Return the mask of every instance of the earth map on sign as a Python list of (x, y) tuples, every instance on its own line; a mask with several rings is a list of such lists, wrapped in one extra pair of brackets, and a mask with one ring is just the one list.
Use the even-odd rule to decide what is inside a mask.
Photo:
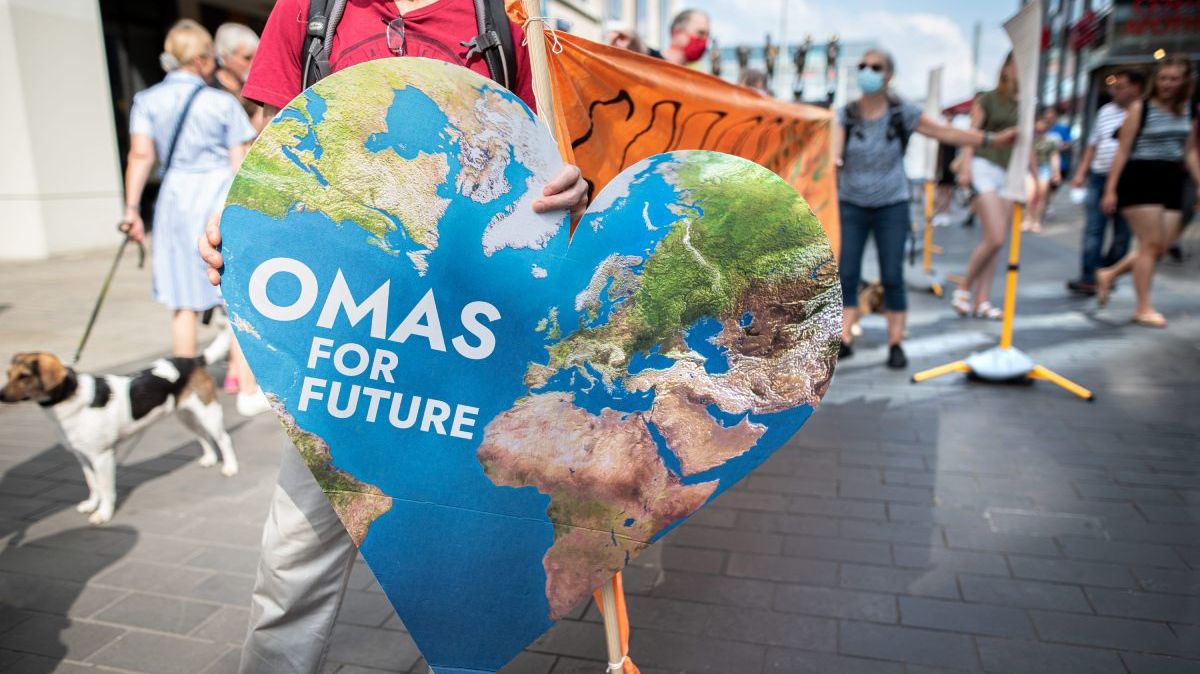
[[(598, 194), (570, 243), (564, 214), (535, 215), (530, 204), (563, 165), (551, 137), (520, 99), (468, 70), (420, 58), (368, 62), (326, 78), (282, 110), (253, 147), (231, 189), (222, 225), (226, 266), (223, 287), (240, 341), (293, 441), (426, 657), (455, 671), (495, 669), (571, 610), (638, 553), (760, 464), (802, 426), (828, 387), (840, 332), (841, 303), (835, 262), (818, 221), (793, 188), (765, 169), (742, 159), (710, 152), (676, 152), (655, 156), (627, 170)], [(329, 416), (321, 403), (299, 411), (300, 381), (306, 373), (337, 379), (332, 369), (313, 371), (305, 360), (314, 334), (370, 344), (365, 321), (329, 334), (308, 321), (273, 322), (253, 311), (246, 288), (253, 267), (279, 256), (303, 260), (325, 285), (341, 270), (358, 301), (387, 280), (401, 313), (432, 287), (447, 335), (460, 307), (482, 298), (499, 309), (495, 353), (482, 362), (421, 348), (420, 340), (377, 344), (400, 354), (391, 388), (408, 396), (469, 404), (479, 410), (473, 441)], [(283, 279), (266, 290), (281, 305), (299, 292)]]

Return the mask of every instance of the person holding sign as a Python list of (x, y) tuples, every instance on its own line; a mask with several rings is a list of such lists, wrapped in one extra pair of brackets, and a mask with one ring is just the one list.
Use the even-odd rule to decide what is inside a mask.
[(910, 229), (909, 185), (904, 168), (904, 158), (909, 137), (918, 132), (945, 144), (990, 147), (1011, 145), (1016, 137), (1016, 128), (1010, 128), (995, 134), (974, 129), (958, 129), (924, 114), (919, 106), (901, 101), (890, 93), (889, 88), (894, 72), (894, 59), (884, 50), (872, 49), (865, 53), (858, 67), (858, 83), (864, 95), (839, 110), (834, 135), (835, 162), (839, 169), (839, 207), (841, 219), (842, 244), (839, 265), (844, 301), (843, 335), (839, 358), (852, 356), (852, 328), (859, 319), (858, 294), (863, 256), (867, 239), (873, 234), (878, 252), (887, 317), (889, 353), (887, 363), (889, 368), (900, 369), (907, 366), (907, 358), (901, 345), (905, 329), (907, 301), (903, 272), (904, 245)]
[[(962, 167), (958, 174), (958, 183), (964, 187), (973, 187), (977, 195), (974, 202), (974, 209), (982, 225), (982, 240), (971, 255), (963, 283), (953, 294), (952, 306), (959, 315), (996, 320), (1003, 318), (1003, 312), (988, 301), (999, 253), (1003, 249), (1011, 220), (1012, 202), (1001, 196), (1013, 151), (1008, 148), (986, 147), (976, 151), (969, 147), (963, 150)], [(1018, 86), (1016, 65), (1011, 51), (1002, 67), (996, 88), (980, 95), (973, 104), (970, 116), (972, 127), (992, 133), (1018, 125)]]
[[(240, 671), (247, 673), (314, 674), (320, 670), (355, 555), (355, 547), (326, 498), (297, 452), (289, 446), (283, 454), (280, 475), (263, 532), (262, 553), (251, 608), (250, 630), (243, 650)], [(324, 34), (330, 38), (322, 62), (331, 72), (374, 59), (402, 56), (423, 56), (463, 66), (495, 79), (509, 80), (510, 76), (494, 74), (483, 55), (471, 45), (478, 40), (477, 10), (472, 0), (397, 0), (393, 2), (347, 3), (335, 26)], [(304, 66), (312, 45), (304, 17), (311, 16), (309, 0), (279, 0), (269, 17), (242, 95), (263, 104), (266, 118), (273, 117), (315, 79)], [(542, 197), (532, 204), (536, 212), (569, 210), (576, 221), (587, 207), (587, 185), (577, 167), (568, 165), (544, 188)], [(528, 54), (521, 46), (525, 32), (499, 12), (492, 12), (485, 18), (509, 33), (510, 45), (516, 45), (515, 58), (503, 59), (512, 77), (508, 87), (531, 108), (535, 108)], [(214, 218), (197, 244), (209, 268), (209, 280), (218, 285), (223, 262), (219, 249), (221, 241), (218, 220)]]
[(1102, 208), (1109, 216), (1119, 211), (1128, 222), (1138, 242), (1137, 250), (1114, 265), (1097, 271), (1097, 300), (1101, 306), (1107, 305), (1115, 279), (1131, 270), (1137, 300), (1133, 320), (1135, 324), (1159, 328), (1166, 327), (1167, 321), (1151, 304), (1150, 292), (1157, 263), (1180, 232), (1185, 184), (1189, 173), (1192, 180), (1200, 185), (1200, 162), (1196, 155), (1197, 133), (1189, 109), (1192, 90), (1193, 68), (1187, 58), (1171, 57), (1161, 61), (1155, 71), (1146, 99), (1132, 104), (1118, 133), (1119, 143), (1105, 187)]

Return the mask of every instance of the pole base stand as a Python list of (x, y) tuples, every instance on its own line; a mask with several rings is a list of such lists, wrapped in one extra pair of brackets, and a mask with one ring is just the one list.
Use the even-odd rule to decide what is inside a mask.
[(1016, 380), (1035, 380), (1048, 381), (1089, 402), (1094, 401), (1095, 397), (1091, 391), (1034, 362), (1028, 355), (1016, 348), (1007, 348), (995, 347), (986, 351), (974, 354), (962, 361), (958, 361), (920, 372), (912, 376), (912, 383), (918, 383), (953, 373), (969, 374), (980, 380), (998, 382), (1010, 382)]
[(946, 280), (944, 276), (935, 270), (932, 270), (928, 273), (923, 273), (910, 274), (907, 279), (907, 283), (908, 287), (914, 290), (926, 292), (930, 292), (939, 297), (943, 296)]

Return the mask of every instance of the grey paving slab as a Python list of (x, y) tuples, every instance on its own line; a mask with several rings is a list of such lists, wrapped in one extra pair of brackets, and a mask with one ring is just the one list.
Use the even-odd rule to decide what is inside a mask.
[(839, 653), (849, 655), (897, 661), (970, 670), (976, 666), (975, 650), (971, 638), (966, 635), (905, 627), (846, 621), (841, 623), (839, 633)]
[(1140, 653), (1122, 653), (1121, 657), (1131, 674), (1195, 674), (1200, 671), (1200, 660)]
[(137, 672), (159, 672), (163, 674), (190, 674), (204, 670), (217, 661), (229, 651), (228, 646), (157, 633), (129, 632), (124, 635), (90, 657), (88, 661), (94, 664)]
[(1030, 615), (1041, 638), (1048, 641), (1165, 654), (1175, 654), (1182, 650), (1183, 644), (1167, 625), (1160, 623), (1127, 619), (1043, 611), (1032, 611)]
[(772, 648), (767, 651), (764, 674), (904, 674), (904, 666), (898, 663), (807, 651), (798, 651), (780, 648)]
[(1084, 562), (1010, 555), (1008, 559), (1014, 576), (1023, 579), (1055, 581), (1105, 587), (1126, 588), (1137, 588), (1137, 582), (1128, 566), (1095, 562)]
[(907, 595), (949, 598), (958, 598), (960, 594), (957, 583), (957, 577), (955, 572), (941, 569), (925, 570), (903, 569), (889, 566), (862, 565), (845, 563), (840, 565), (839, 585), (847, 588), (890, 593), (896, 595)]
[(780, 589), (775, 596), (773, 607), (776, 611), (794, 612), (810, 615), (889, 623), (897, 622), (896, 599), (893, 595), (797, 585), (790, 585)]
[(125, 631), (115, 627), (44, 614), (34, 614), (0, 636), (0, 648), (42, 656), (83, 660), (122, 635)]
[(1027, 674), (1033, 672), (1052, 672), (1064, 674), (1122, 674), (1124, 668), (1118, 655), (1112, 651), (1030, 641), (1017, 641), (981, 637), (976, 639), (980, 658), (985, 671), (1000, 674)]
[(139, 593), (131, 593), (95, 615), (94, 620), (127, 626), (186, 635), (212, 616), (219, 609), (217, 605), (184, 600), (179, 598)]
[(1032, 626), (1024, 611), (1014, 608), (917, 597), (898, 597), (901, 624), (913, 626), (976, 634), (1020, 638), (1030, 638), (1034, 636)]
[(1023, 608), (1038, 608), (1087, 613), (1092, 613), (1092, 609), (1081, 589), (1075, 586), (1033, 581), (1028, 581), (962, 574), (959, 579), (963, 596), (967, 601)]

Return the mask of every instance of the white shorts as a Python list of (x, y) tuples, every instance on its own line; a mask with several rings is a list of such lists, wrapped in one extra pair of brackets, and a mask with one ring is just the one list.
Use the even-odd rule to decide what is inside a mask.
[(987, 159), (973, 156), (971, 163), (971, 170), (972, 186), (977, 193), (997, 193), (1002, 191), (1007, 182), (1007, 169)]

